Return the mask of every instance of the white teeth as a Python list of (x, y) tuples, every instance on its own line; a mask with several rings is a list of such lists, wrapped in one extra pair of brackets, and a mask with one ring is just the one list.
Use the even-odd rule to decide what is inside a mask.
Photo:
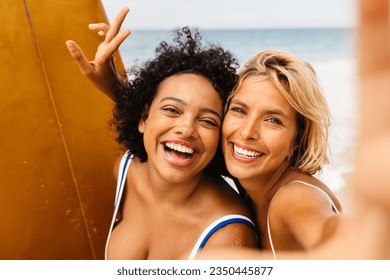
[(261, 153), (253, 151), (250, 151), (242, 148), (235, 145), (233, 145), (234, 152), (238, 155), (242, 157), (251, 158), (253, 158), (261, 156)]
[(193, 149), (186, 146), (184, 146), (179, 144), (169, 143), (165, 143), (166, 146), (171, 149), (182, 153), (193, 154), (194, 152), (194, 150)]

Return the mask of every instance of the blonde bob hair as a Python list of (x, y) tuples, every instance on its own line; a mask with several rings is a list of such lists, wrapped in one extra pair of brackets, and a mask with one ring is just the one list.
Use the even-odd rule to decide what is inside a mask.
[(330, 123), (330, 114), (328, 106), (323, 94), (315, 72), (313, 68), (310, 64), (287, 53), (275, 50), (267, 50), (259, 53), (248, 60), (240, 71), (238, 81), (228, 99), (227, 106), (229, 106), (231, 100), (247, 78), (253, 76), (270, 79), (283, 97), (297, 111), (297, 132), (296, 141), (297, 147), (290, 158), (291, 164), (305, 173), (312, 174), (322, 170), (323, 166), (329, 162), (328, 155), (328, 130)]

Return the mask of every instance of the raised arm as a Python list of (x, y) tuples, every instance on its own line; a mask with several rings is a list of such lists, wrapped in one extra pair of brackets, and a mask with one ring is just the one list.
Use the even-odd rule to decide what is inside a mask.
[(80, 47), (77, 43), (71, 40), (66, 41), (66, 45), (70, 53), (75, 60), (82, 74), (86, 76), (93, 85), (103, 92), (109, 97), (114, 100), (114, 95), (117, 90), (124, 85), (126, 78), (125, 76), (120, 76), (116, 69), (113, 57), (114, 54), (118, 49), (121, 43), (132, 33), (127, 29), (120, 31), (121, 26), (129, 10), (128, 8), (122, 8), (116, 17), (111, 27), (104, 23), (90, 24), (89, 29), (98, 31), (99, 35), (104, 37), (104, 40), (98, 47), (94, 60), (89, 61)]

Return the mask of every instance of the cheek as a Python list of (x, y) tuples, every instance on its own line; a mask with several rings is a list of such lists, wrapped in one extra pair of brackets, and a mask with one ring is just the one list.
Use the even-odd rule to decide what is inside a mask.
[(290, 152), (292, 145), (291, 146), (291, 141), (286, 141), (289, 137), (284, 134), (274, 134), (276, 135), (272, 135), (264, 136), (263, 138), (264, 142), (268, 143), (268, 147), (277, 157), (284, 158)]
[(279, 154), (283, 152), (286, 148), (287, 147), (289, 142), (286, 141), (286, 139), (287, 135), (281, 131), (279, 130), (269, 129), (265, 127), (262, 127), (260, 131), (262, 132), (259, 136), (261, 140), (270, 152), (272, 152), (275, 154)]
[(231, 129), (232, 127), (229, 121), (230, 120), (225, 119), (223, 122), (223, 124), (221, 130), (221, 136), (222, 144), (223, 144), (227, 141), (227, 137), (231, 134)]
[(231, 134), (232, 131), (235, 126), (237, 125), (229, 115), (226, 115), (226, 116), (223, 121), (222, 128), (222, 137), (223, 139)]
[(217, 131), (213, 131), (208, 133), (204, 135), (204, 144), (206, 149), (215, 153), (218, 147), (219, 142), (220, 138), (220, 133), (218, 129)]
[(221, 133), (221, 140), (222, 150), (224, 153), (226, 149), (225, 146), (227, 146), (229, 141), (228, 140), (230, 134), (231, 136), (231, 125), (230, 125), (228, 120), (226, 123), (225, 119), (222, 126)]

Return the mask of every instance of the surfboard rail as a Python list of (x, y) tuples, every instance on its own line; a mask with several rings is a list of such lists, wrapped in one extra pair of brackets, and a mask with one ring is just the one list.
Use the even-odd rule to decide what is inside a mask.
[(115, 141), (114, 132), (110, 130), (108, 123), (111, 116), (112, 102), (100, 92), (95, 89), (80, 72), (65, 46), (65, 40), (72, 39), (79, 43), (87, 56), (92, 58), (101, 39), (96, 33), (87, 29), (90, 22), (108, 22), (104, 9), (100, 0), (30, 1), (1, 0), (0, 14), (4, 24), (0, 37), (0, 83), (2, 88), (0, 96), (1, 134), (0, 172), (1, 176), (0, 193), (0, 259), (103, 259), (104, 248), (112, 213), (115, 189), (115, 182), (112, 170), (113, 163), (120, 150)]

